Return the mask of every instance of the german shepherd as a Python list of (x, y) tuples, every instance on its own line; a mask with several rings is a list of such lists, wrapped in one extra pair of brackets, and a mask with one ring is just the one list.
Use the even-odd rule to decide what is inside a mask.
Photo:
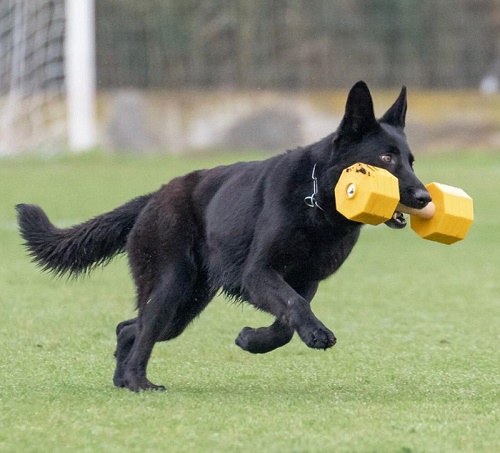
[[(146, 369), (154, 344), (176, 338), (196, 318), (220, 290), (232, 299), (246, 302), (276, 317), (271, 326), (256, 328), (244, 327), (235, 340), (239, 348), (252, 353), (265, 353), (287, 344), (296, 332), (308, 348), (327, 349), (337, 343), (334, 334), (313, 314), (310, 305), (320, 282), (336, 272), (349, 255), (358, 239), (362, 225), (344, 218), (336, 209), (334, 188), (343, 169), (359, 162), (384, 168), (399, 178), (400, 202), (409, 207), (422, 208), (431, 201), (431, 196), (413, 172), (413, 158), (404, 133), (407, 104), (405, 86), (394, 103), (378, 121), (375, 117), (371, 94), (366, 84), (360, 80), (349, 92), (344, 116), (337, 130), (316, 143), (259, 161), (239, 163), (196, 171), (174, 179), (156, 192), (138, 197), (112, 211), (70, 228), (60, 229), (53, 225), (40, 207), (26, 204), (16, 205), (20, 232), (33, 259), (44, 270), (60, 275), (78, 276), (106, 263), (116, 254), (127, 253), (137, 293), (138, 317), (118, 323), (114, 385), (136, 391), (151, 389), (165, 390), (147, 379)], [(403, 214), (396, 212), (386, 225), (402, 229), (406, 224)]]

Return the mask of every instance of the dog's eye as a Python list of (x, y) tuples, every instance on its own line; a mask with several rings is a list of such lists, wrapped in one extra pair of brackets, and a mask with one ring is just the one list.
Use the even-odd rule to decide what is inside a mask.
[(380, 156), (380, 159), (385, 163), (391, 163), (393, 160), (393, 156), (390, 154), (384, 154)]

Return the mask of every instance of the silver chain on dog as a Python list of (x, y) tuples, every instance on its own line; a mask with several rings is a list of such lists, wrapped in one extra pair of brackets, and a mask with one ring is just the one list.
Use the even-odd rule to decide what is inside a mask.
[(306, 196), (304, 199), (305, 204), (310, 207), (313, 208), (318, 208), (323, 211), (324, 211), (322, 207), (318, 204), (317, 200), (318, 188), (318, 183), (317, 178), (315, 174), (316, 166), (318, 164), (314, 164), (313, 170), (312, 172), (313, 188), (313, 192), (310, 196)]

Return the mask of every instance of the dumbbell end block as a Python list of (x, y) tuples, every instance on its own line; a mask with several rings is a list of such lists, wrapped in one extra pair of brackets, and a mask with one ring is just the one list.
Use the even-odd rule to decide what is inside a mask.
[(334, 191), (337, 211), (347, 218), (360, 223), (375, 225), (385, 222), (391, 218), (395, 211), (399, 198), (398, 179), (386, 170), (364, 164), (358, 163), (344, 170), (341, 175)]
[(461, 189), (437, 183), (431, 183), (426, 186), (436, 206), (436, 211), (432, 219), (426, 219), (415, 216), (411, 216), (411, 228), (422, 238), (450, 245), (465, 238), (469, 230), (474, 218), (473, 211), (473, 199)]

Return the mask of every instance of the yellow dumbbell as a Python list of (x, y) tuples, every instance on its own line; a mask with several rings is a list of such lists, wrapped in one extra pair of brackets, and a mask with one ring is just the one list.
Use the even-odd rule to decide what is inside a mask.
[(451, 244), (465, 238), (473, 220), (473, 203), (471, 198), (461, 189), (437, 183), (430, 183), (426, 187), (434, 201), (422, 209), (410, 208), (399, 203), (399, 186), (397, 178), (386, 170), (364, 164), (358, 163), (344, 170), (335, 188), (336, 207), (338, 211), (347, 218), (362, 223), (376, 225), (388, 221), (396, 211), (410, 214), (412, 229), (423, 238), (447, 244)]

